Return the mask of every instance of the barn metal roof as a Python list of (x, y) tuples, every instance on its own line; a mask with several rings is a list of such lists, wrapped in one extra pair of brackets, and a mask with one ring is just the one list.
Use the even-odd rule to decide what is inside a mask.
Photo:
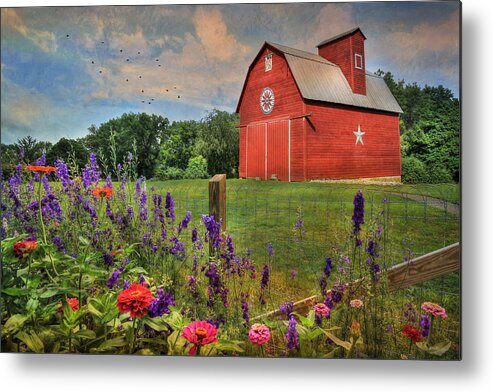
[(303, 98), (312, 100), (328, 102), (398, 113), (404, 113), (383, 79), (376, 75), (367, 71), (366, 74), (366, 95), (357, 94), (353, 93), (351, 88), (340, 67), (320, 56), (315, 54), (277, 44), (267, 42), (267, 44), (283, 53), (289, 66)]
[(352, 29), (332, 37), (328, 39), (323, 41), (316, 46), (319, 47), (329, 43), (346, 36), (352, 34), (357, 31), (358, 31), (358, 29), (363, 36), (365, 40), (366, 38), (366, 37), (363, 33), (359, 27), (356, 27)]

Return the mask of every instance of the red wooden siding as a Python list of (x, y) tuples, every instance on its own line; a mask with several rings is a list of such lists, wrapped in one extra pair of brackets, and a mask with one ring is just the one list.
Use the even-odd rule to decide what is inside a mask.
[[(366, 95), (365, 63), (364, 42), (364, 38), (360, 31), (356, 31), (355, 33), (329, 43), (318, 48), (318, 54), (328, 60), (338, 65), (341, 69), (354, 93)], [(355, 54), (362, 54), (362, 69), (355, 69)]]
[(245, 178), (246, 176), (246, 127), (240, 127), (240, 135), (239, 156), (239, 177), (241, 178)]
[(266, 124), (260, 124), (258, 125), (250, 125), (247, 127), (246, 160), (246, 178), (254, 178), (258, 177), (265, 180), (265, 140), (266, 142), (265, 132)]
[(271, 123), (267, 123), (267, 179), (270, 179), (274, 173), (278, 179), (284, 181), (289, 181), (289, 156), (288, 152), (289, 146), (289, 120), (285, 121), (278, 121)]
[[(318, 179), (329, 178), (333, 179), (352, 178), (369, 178), (374, 177), (401, 176), (401, 165), (399, 123), (399, 118), (397, 114), (393, 114), (340, 106), (336, 107), (329, 104), (316, 103), (309, 103), (306, 110), (312, 113), (311, 120), (315, 127), (315, 132), (310, 127), (306, 127), (306, 148), (308, 152), (306, 159), (306, 179)], [(353, 132), (358, 130), (358, 123), (365, 134), (362, 138), (364, 144), (359, 143), (355, 146), (356, 138)]]
[[(239, 111), (240, 115), (240, 124), (244, 125), (259, 122), (266, 122), (278, 119), (281, 119), (302, 114), (303, 102), (301, 96), (292, 76), (284, 57), (267, 47), (265, 48), (252, 68), (246, 81), (245, 91), (241, 103)], [(273, 90), (275, 102), (273, 111), (269, 114), (265, 114), (261, 111), (260, 104), (260, 97), (261, 93), (265, 87), (269, 87)], [(267, 72), (264, 69), (264, 57), (268, 52), (272, 53), (272, 70)]]

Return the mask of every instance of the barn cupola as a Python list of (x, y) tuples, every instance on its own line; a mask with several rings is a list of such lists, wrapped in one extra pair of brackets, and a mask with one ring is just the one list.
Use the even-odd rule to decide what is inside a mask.
[(365, 57), (364, 48), (364, 42), (366, 38), (358, 26), (353, 29), (324, 41), (317, 45), (319, 57), (320, 56), (338, 65), (346, 78), (353, 92), (353, 93), (366, 95)]

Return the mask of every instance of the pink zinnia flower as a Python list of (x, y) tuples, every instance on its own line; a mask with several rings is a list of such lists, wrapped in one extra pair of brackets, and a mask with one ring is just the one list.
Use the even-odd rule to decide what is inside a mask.
[(430, 302), (425, 302), (421, 305), (421, 309), (426, 312), (442, 318), (444, 319), (448, 317), (444, 308), (434, 303)]
[(262, 345), (266, 343), (270, 340), (270, 331), (268, 327), (266, 325), (258, 323), (254, 323), (251, 327), (248, 334), (250, 342), (253, 344)]
[(194, 345), (190, 351), (190, 355), (195, 355), (197, 350), (197, 346), (201, 346), (209, 344), (218, 341), (217, 336), (218, 332), (217, 328), (213, 325), (206, 321), (195, 321), (186, 326), (182, 331), (181, 336)]
[(354, 308), (361, 308), (363, 305), (363, 301), (359, 299), (355, 299), (350, 301), (350, 306)]
[(313, 310), (315, 311), (315, 315), (320, 317), (321, 316), (328, 318), (330, 313), (330, 310), (327, 305), (326, 305), (322, 303), (317, 303), (319, 304), (314, 305)]

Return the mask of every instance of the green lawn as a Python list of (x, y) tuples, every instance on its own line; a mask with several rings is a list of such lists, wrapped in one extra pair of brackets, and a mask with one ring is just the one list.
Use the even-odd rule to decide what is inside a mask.
[[(227, 181), (227, 231), (231, 233), (237, 250), (244, 252), (250, 247), (252, 257), (260, 265), (267, 260), (266, 243), (271, 241), (274, 246), (273, 274), (279, 285), (276, 294), (283, 298), (299, 299), (316, 292), (317, 284), (326, 257), (330, 256), (337, 260), (341, 255), (348, 255), (351, 245), (348, 240), (348, 234), (351, 230), (352, 202), (355, 192), (362, 189), (365, 199), (365, 228), (383, 221), (386, 233), (381, 262), (385, 265), (401, 263), (409, 248), (416, 256), (459, 241), (459, 218), (440, 209), (410, 200), (397, 193), (409, 193), (432, 196), (449, 195), (455, 201), (460, 191), (458, 185), (425, 185), (379, 186), (373, 185), (305, 182), (295, 183), (232, 179)], [(159, 193), (170, 192), (174, 196), (178, 217), (183, 216), (187, 210), (192, 211), (194, 225), (200, 225), (200, 215), (208, 213), (208, 180), (178, 180), (148, 183), (148, 187), (154, 186)], [(306, 235), (301, 239), (293, 234), (299, 209), (305, 224)], [(387, 198), (385, 217), (379, 215), (383, 207), (382, 198)], [(297, 278), (293, 281), (289, 277), (292, 270), (297, 271)]]

